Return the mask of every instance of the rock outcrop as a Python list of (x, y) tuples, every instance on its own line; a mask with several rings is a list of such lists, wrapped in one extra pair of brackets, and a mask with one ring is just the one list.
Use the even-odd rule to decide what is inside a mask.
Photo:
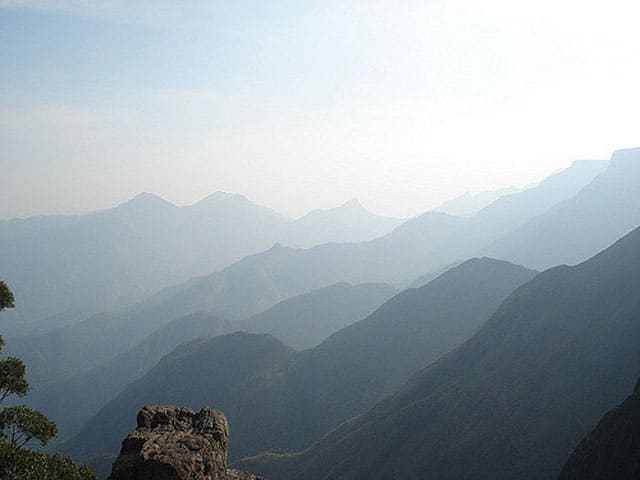
[(222, 412), (209, 408), (204, 408), (197, 413), (188, 408), (171, 406), (145, 406), (137, 415), (137, 428), (124, 439), (119, 456), (113, 466), (112, 472), (108, 480), (261, 480), (257, 476), (227, 468), (227, 449), (229, 430), (227, 419)]

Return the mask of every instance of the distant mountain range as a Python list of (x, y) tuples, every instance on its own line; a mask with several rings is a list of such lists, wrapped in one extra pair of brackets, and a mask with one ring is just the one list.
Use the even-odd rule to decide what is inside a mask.
[(117, 309), (136, 302), (164, 287), (221, 269), (246, 256), (265, 250), (277, 242), (298, 247), (306, 247), (329, 242), (353, 242), (367, 240), (389, 233), (401, 220), (377, 216), (367, 211), (355, 200), (332, 210), (312, 212), (300, 219), (292, 221), (273, 211), (254, 204), (241, 195), (218, 192), (193, 205), (179, 207), (147, 192), (115, 208), (82, 216), (52, 216), (0, 222), (0, 262), (3, 278), (10, 283), (19, 301), (14, 316), (20, 317), (22, 324), (8, 324), (9, 333), (29, 332), (30, 324), (60, 313), (79, 311), (93, 313)]
[[(115, 312), (96, 315), (80, 323), (59, 328), (47, 333), (11, 339), (6, 350), (25, 359), (30, 380), (35, 387), (57, 380), (61, 380), (102, 365), (141, 342), (156, 330), (172, 320), (201, 310), (234, 321), (254, 316), (289, 298), (344, 281), (352, 283), (379, 282), (409, 283), (420, 274), (437, 271), (448, 265), (457, 263), (508, 230), (511, 224), (514, 228), (558, 202), (572, 196), (607, 166), (605, 162), (577, 162), (570, 168), (556, 174), (531, 189), (504, 197), (485, 208), (474, 217), (466, 219), (433, 212), (408, 221), (383, 237), (360, 243), (326, 244), (308, 249), (295, 249), (277, 245), (264, 252), (247, 257), (221, 271), (166, 288), (138, 303)], [(188, 209), (211, 211), (213, 205), (240, 203), (248, 208), (246, 200), (226, 195), (216, 195)], [(132, 203), (173, 211), (180, 209), (154, 197), (142, 196)], [(564, 246), (567, 256), (573, 255), (572, 243)], [(270, 212), (265, 213), (268, 218), (280, 221), (280, 217)], [(613, 179), (623, 188), (625, 176)], [(124, 205), (124, 211), (139, 211), (131, 205)], [(110, 211), (105, 214), (110, 219), (114, 214)], [(431, 273), (425, 280), (433, 278)]]
[(407, 285), (420, 275), (437, 270), (470, 257), (496, 239), (559, 202), (571, 197), (606, 167), (606, 162), (576, 162), (572, 167), (549, 178), (530, 190), (504, 197), (469, 219), (465, 219), (435, 212), (429, 212), (404, 223), (385, 236), (365, 242), (353, 243), (325, 244), (308, 249), (294, 249), (278, 244), (261, 253), (247, 257), (221, 271), (163, 290), (140, 305), (164, 305), (168, 309), (178, 309), (185, 313), (196, 310), (209, 311), (230, 319), (239, 319), (254, 315), (287, 298), (343, 281), (353, 284), (373, 282)]
[(640, 148), (616, 151), (612, 157), (609, 168), (574, 196), (554, 206), (544, 213), (532, 219), (511, 233), (496, 241), (482, 253), (512, 261), (538, 269), (542, 269), (564, 263), (575, 264), (605, 248), (616, 240), (640, 225)]
[(474, 194), (467, 192), (455, 198), (445, 201), (433, 210), (455, 216), (468, 217), (472, 216), (482, 209), (504, 196), (516, 193), (521, 189), (514, 187), (509, 187), (492, 191), (485, 191)]
[(372, 406), (379, 399), (395, 390), (418, 368), (434, 360), (472, 335), (511, 291), (534, 276), (535, 272), (505, 262), (475, 258), (439, 277), (420, 289), (409, 289), (392, 298), (367, 318), (337, 332), (315, 348), (298, 353), (289, 349), (274, 338), (243, 334), (198, 341), (183, 346), (164, 358), (153, 370), (131, 385), (105, 406), (65, 448), (76, 455), (85, 457), (105, 452), (113, 454), (130, 423), (131, 408), (145, 403), (199, 405), (215, 405), (225, 411), (235, 429), (229, 453), (234, 457), (257, 453), (269, 447), (298, 448), (307, 446), (331, 428)]
[(605, 412), (623, 400), (636, 383), (640, 361), (640, 299), (640, 227), (596, 256), (574, 267), (560, 266), (542, 273), (510, 295), (495, 313), (473, 337), (461, 346), (415, 374), (405, 386), (364, 414), (341, 425), (309, 449), (297, 455), (268, 455), (239, 462), (270, 479), (348, 479), (501, 478), (535, 480), (556, 479), (568, 453), (594, 426)]
[(274, 449), (288, 454), (270, 453), (242, 460), (242, 467), (273, 480), (312, 479), (465, 478), (555, 479), (575, 446), (564, 472), (611, 471), (599, 453), (618, 446), (627, 424), (613, 412), (587, 437), (603, 414), (624, 400), (636, 382), (640, 363), (637, 291), (640, 287), (640, 152), (640, 148), (616, 151), (610, 161), (580, 161), (527, 189), (464, 196), (440, 207), (449, 213), (430, 211), (404, 222), (370, 214), (355, 199), (335, 209), (313, 212), (293, 221), (237, 195), (217, 193), (192, 206), (180, 207), (145, 193), (118, 207), (83, 216), (53, 216), (0, 222), (0, 277), (13, 287), (20, 306), (13, 322), (5, 319), (6, 352), (24, 359), (33, 389), (28, 402), (59, 422), (64, 440), (78, 432), (63, 448), (81, 458), (114, 453), (135, 412), (145, 403), (177, 403), (196, 408), (207, 404), (225, 411), (234, 429), (229, 453), (236, 459)]

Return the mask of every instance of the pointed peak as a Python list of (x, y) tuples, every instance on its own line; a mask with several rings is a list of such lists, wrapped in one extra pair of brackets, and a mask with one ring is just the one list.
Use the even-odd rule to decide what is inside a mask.
[(143, 192), (138, 194), (134, 197), (121, 205), (117, 208), (150, 208), (159, 206), (164, 207), (175, 207), (174, 204), (162, 198), (157, 195), (147, 192)]
[(338, 208), (343, 208), (360, 209), (364, 210), (364, 208), (358, 199), (354, 197), (346, 202)]

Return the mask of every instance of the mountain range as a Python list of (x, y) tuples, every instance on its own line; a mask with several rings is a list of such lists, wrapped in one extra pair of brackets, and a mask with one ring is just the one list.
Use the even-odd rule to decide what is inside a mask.
[(235, 428), (229, 454), (244, 469), (265, 475), (269, 480), (392, 478), (499, 478), (528, 479), (634, 477), (636, 389), (628, 400), (640, 370), (639, 331), (640, 249), (640, 148), (615, 151), (610, 161), (579, 161), (527, 189), (466, 195), (405, 221), (370, 214), (356, 199), (331, 210), (316, 210), (294, 221), (234, 194), (217, 193), (184, 208), (145, 193), (118, 207), (85, 215), (37, 217), (0, 222), (0, 273), (15, 290), (19, 309), (6, 325), (7, 353), (24, 359), (32, 389), (27, 402), (59, 423), (61, 437), (55, 447), (98, 465), (115, 452), (135, 413), (146, 403), (220, 407)]
[[(63, 379), (38, 386), (30, 393), (28, 404), (56, 419), (61, 439), (74, 434), (104, 405), (123, 390), (127, 385), (141, 377), (157, 364), (160, 359), (182, 343), (200, 337), (210, 337), (227, 334), (240, 330), (256, 333), (268, 333), (292, 342), (295, 347), (314, 346), (336, 331), (368, 315), (396, 292), (393, 288), (384, 284), (367, 284), (353, 286), (341, 283), (289, 299), (256, 316), (243, 321), (231, 322), (202, 311), (178, 318), (159, 328), (138, 344), (123, 352), (107, 362)], [(63, 345), (57, 347), (67, 351), (77, 351), (73, 344), (64, 344), (64, 338), (58, 338)], [(98, 348), (94, 340), (91, 345), (86, 341), (82, 344), (86, 350), (85, 355), (89, 355), (92, 348)], [(96, 335), (96, 339), (109, 341), (109, 337)]]
[(574, 264), (605, 248), (617, 239), (628, 233), (640, 224), (640, 204), (637, 200), (640, 196), (640, 148), (615, 151), (608, 168), (574, 196), (555, 205), (543, 214), (536, 217), (492, 244), (483, 253), (512, 261), (538, 269), (543, 269), (563, 263)]
[[(468, 220), (439, 213), (428, 213), (406, 222), (384, 237), (366, 242), (322, 245), (308, 249), (295, 249), (278, 245), (262, 253), (249, 256), (219, 272), (166, 288), (141, 302), (111, 313), (99, 314), (77, 324), (59, 328), (47, 333), (11, 339), (7, 351), (24, 359), (28, 366), (28, 375), (34, 387), (71, 378), (75, 375), (97, 368), (142, 342), (157, 329), (171, 321), (198, 311), (205, 311), (232, 321), (245, 319), (258, 314), (289, 298), (342, 281), (353, 282), (394, 280), (398, 283), (410, 282), (419, 273), (436, 271), (461, 259), (507, 229), (507, 225), (519, 225), (556, 202), (572, 195), (608, 166), (605, 162), (575, 162), (569, 169), (552, 176), (531, 189), (503, 197)], [(141, 199), (142, 203), (157, 203), (153, 198)], [(625, 179), (623, 175), (614, 179), (622, 185)], [(214, 197), (204, 204), (217, 201)], [(425, 280), (435, 277), (430, 273)], [(632, 163), (629, 159), (622, 166)], [(565, 249), (571, 252), (571, 244)]]
[(216, 405), (225, 412), (235, 427), (229, 454), (234, 458), (272, 448), (292, 449), (306, 447), (331, 428), (372, 406), (379, 399), (395, 390), (418, 368), (434, 360), (472, 335), (511, 291), (534, 276), (535, 272), (504, 262), (487, 259), (473, 259), (442, 275), (420, 289), (409, 289), (395, 296), (366, 318), (335, 333), (315, 348), (297, 353), (274, 338), (241, 333), (185, 344), (167, 356), (147, 374), (130, 385), (92, 418), (78, 436), (63, 447), (83, 459), (101, 453), (114, 453), (130, 422), (128, 412), (145, 403), (199, 405)]
[(545, 271), (513, 292), (475, 335), (462, 345), (416, 373), (402, 388), (379, 403), (365, 414), (344, 423), (306, 451), (295, 455), (265, 455), (240, 462), (273, 480), (297, 478), (318, 479), (446, 478), (452, 480), (473, 478), (556, 479), (569, 452), (596, 424), (601, 416), (624, 399), (636, 383), (640, 362), (640, 297), (640, 227), (592, 258), (574, 267), (561, 266)]
[(299, 247), (306, 247), (329, 242), (351, 242), (368, 240), (387, 233), (399, 224), (401, 220), (377, 216), (367, 211), (355, 200), (332, 210), (313, 212), (295, 221), (251, 202), (241, 195), (218, 192), (193, 205), (180, 207), (151, 194), (144, 193), (115, 208), (80, 216), (52, 216), (0, 222), (0, 261), (3, 277), (10, 283), (20, 301), (13, 315), (22, 321), (8, 323), (8, 334), (22, 334), (41, 324), (46, 325), (51, 316), (62, 313), (69, 315), (77, 311), (92, 313), (115, 310), (141, 300), (164, 287), (222, 269), (248, 255), (265, 250), (277, 242)]

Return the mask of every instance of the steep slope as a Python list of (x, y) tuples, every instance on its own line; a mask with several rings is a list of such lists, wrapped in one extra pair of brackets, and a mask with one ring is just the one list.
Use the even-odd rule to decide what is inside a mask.
[(640, 381), (636, 386), (634, 392), (621, 404), (606, 414), (591, 433), (584, 438), (571, 454), (560, 475), (558, 480), (636, 480), (640, 479)]
[(459, 348), (419, 372), (396, 394), (379, 403), (367, 413), (339, 427), (307, 451), (295, 456), (280, 457), (271, 455), (243, 462), (273, 480), (294, 478), (319, 479), (401, 478), (406, 479), (443, 478), (451, 479), (498, 478), (541, 480), (555, 478), (572, 447), (594, 426), (602, 414), (624, 399), (635, 383), (640, 365), (640, 296), (640, 228), (600, 254), (575, 267), (562, 266), (544, 272), (514, 292), (475, 336)]
[[(278, 380), (284, 367), (296, 353), (272, 336), (239, 332), (229, 335), (206, 339), (198, 339), (181, 346), (165, 357), (145, 376), (132, 384), (87, 424), (84, 434), (72, 440), (65, 448), (81, 458), (94, 453), (116, 453), (120, 440), (129, 429), (133, 410), (121, 410), (122, 405), (140, 407), (149, 403), (148, 399), (158, 399), (158, 404), (215, 405), (225, 411), (234, 429), (233, 436), (243, 438), (234, 442), (244, 451), (259, 451), (266, 438), (286, 434), (287, 425), (280, 420), (287, 417), (286, 399), (281, 396), (281, 391), (271, 386)], [(251, 424), (256, 412), (265, 412), (265, 405), (269, 405), (271, 416), (262, 416), (258, 425)], [(101, 423), (107, 417), (107, 424)]]
[(531, 220), (520, 228), (500, 240), (484, 251), (485, 254), (509, 260), (521, 264), (540, 269), (563, 263), (574, 264), (584, 260), (640, 225), (640, 148), (617, 151), (613, 154), (609, 168), (575, 196), (557, 205), (545, 213)]
[(289, 246), (301, 248), (307, 248), (319, 244), (318, 239), (322, 237), (323, 243), (358, 242), (370, 240), (385, 235), (403, 222), (399, 219), (379, 216), (366, 210), (357, 199), (353, 199), (338, 207), (328, 210), (314, 210), (293, 222), (289, 232), (283, 239), (283, 243)]
[(353, 286), (346, 283), (339, 283), (288, 299), (255, 316), (234, 323), (235, 329), (255, 333), (268, 333), (278, 338), (288, 345), (298, 350), (308, 349), (317, 345), (331, 334), (370, 314), (397, 292), (394, 288), (386, 284), (362, 284)]
[[(226, 411), (234, 427), (234, 437), (230, 449), (232, 457), (258, 453), (267, 448), (299, 448), (307, 446), (331, 428), (366, 409), (401, 385), (416, 369), (434, 360), (470, 336), (514, 288), (530, 279), (536, 273), (508, 263), (487, 259), (475, 259), (464, 263), (419, 289), (410, 289), (395, 296), (366, 318), (334, 334), (316, 348), (291, 355), (276, 369), (271, 367), (269, 381), (255, 398), (255, 391), (221, 389), (212, 379), (222, 375), (236, 375), (236, 381), (250, 383), (255, 373), (251, 371), (235, 371), (233, 364), (221, 360), (219, 350), (227, 337), (212, 340), (196, 350), (186, 346), (163, 360), (158, 368), (132, 384), (98, 413), (66, 448), (78, 456), (115, 451), (119, 440), (126, 431), (128, 413), (147, 403), (177, 403), (196, 408), (206, 404), (218, 406)], [(253, 351), (237, 349), (233, 358), (239, 360), (244, 355), (253, 356)]]
[[(149, 370), (165, 355), (182, 343), (200, 336), (215, 336), (242, 330), (258, 333), (268, 333), (301, 350), (305, 345), (314, 346), (335, 331), (366, 316), (396, 292), (393, 288), (384, 284), (366, 284), (355, 286), (339, 284), (284, 301), (265, 312), (244, 321), (230, 322), (206, 313), (201, 312), (177, 319), (160, 328), (140, 343), (103, 364), (65, 379), (36, 388), (29, 396), (29, 404), (46, 413), (57, 422), (61, 437), (77, 434), (79, 428), (103, 406), (130, 383), (142, 376)], [(86, 341), (82, 345), (88, 354), (98, 344), (88, 345)], [(110, 335), (97, 335), (102, 343), (110, 342)]]
[(216, 336), (230, 333), (236, 329), (233, 324), (225, 320), (206, 313), (196, 313), (175, 320), (156, 331), (139, 344), (104, 364), (74, 376), (66, 380), (43, 386), (32, 391), (27, 400), (28, 404), (40, 411), (46, 412), (47, 416), (55, 421), (58, 426), (60, 440), (75, 434), (99, 409), (123, 390), (127, 385), (145, 374), (158, 363), (161, 358), (183, 343), (199, 337), (208, 336)]

